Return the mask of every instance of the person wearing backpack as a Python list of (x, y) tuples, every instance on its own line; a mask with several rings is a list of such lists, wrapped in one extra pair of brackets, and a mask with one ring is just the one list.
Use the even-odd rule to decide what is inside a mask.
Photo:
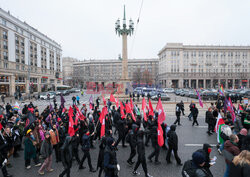
[(182, 170), (182, 177), (212, 177), (209, 173), (208, 174), (204, 168), (205, 162), (205, 155), (204, 157), (203, 153), (197, 151), (192, 154), (192, 160), (189, 160), (185, 162)]
[(180, 122), (181, 108), (179, 103), (177, 103), (176, 106), (176, 119), (174, 123), (174, 124), (178, 123), (178, 125), (181, 125)]

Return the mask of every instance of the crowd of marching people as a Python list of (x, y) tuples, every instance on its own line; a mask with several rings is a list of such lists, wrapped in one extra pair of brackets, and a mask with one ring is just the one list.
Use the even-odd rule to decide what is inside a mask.
[[(8, 102), (5, 107), (0, 106), (0, 166), (4, 177), (11, 177), (8, 171), (14, 164), (10, 162), (10, 157), (18, 158), (20, 153), (24, 153), (24, 165), (27, 170), (34, 166), (38, 167), (38, 174), (43, 175), (47, 173), (53, 172), (53, 162), (62, 163), (64, 169), (58, 177), (69, 176), (74, 158), (78, 166), (79, 170), (85, 169), (84, 162), (87, 158), (88, 167), (90, 172), (94, 172), (98, 171), (98, 176), (113, 177), (119, 177), (120, 166), (116, 155), (118, 148), (130, 148), (130, 154), (126, 162), (131, 168), (132, 175), (141, 175), (137, 168), (142, 165), (145, 177), (153, 177), (148, 173), (147, 163), (152, 162), (156, 165), (160, 164), (159, 157), (162, 148), (167, 150), (166, 160), (168, 164), (172, 163), (171, 156), (173, 152), (178, 167), (183, 165), (182, 176), (207, 177), (213, 176), (209, 169), (214, 163), (216, 159), (209, 156), (211, 152), (212, 148), (209, 144), (204, 144), (203, 149), (195, 151), (192, 155), (192, 160), (185, 161), (184, 166), (178, 154), (178, 136), (176, 132), (176, 124), (180, 125), (180, 119), (181, 111), (184, 116), (184, 106), (183, 102), (176, 104), (176, 121), (170, 126), (165, 123), (165, 114), (160, 98), (155, 111), (149, 98), (147, 103), (143, 96), (141, 111), (131, 98), (125, 102), (120, 101), (111, 94), (107, 102), (103, 96), (103, 104), (102, 108), (98, 97), (95, 105), (91, 99), (89, 105), (83, 105), (79, 107), (79, 98), (72, 99), (73, 103), (69, 108), (64, 107), (65, 100), (61, 94), (61, 105), (49, 105), (42, 111), (35, 105), (32, 102), (21, 109), (17, 106), (11, 106)], [(207, 132), (209, 136), (215, 132), (218, 134), (218, 152), (224, 155), (226, 166), (225, 177), (248, 177), (250, 169), (250, 137), (249, 133), (250, 123), (250, 107), (246, 105), (239, 105), (237, 110), (229, 99), (223, 102), (219, 101), (214, 105), (212, 103), (205, 115), (205, 120), (208, 125), (208, 130)], [(199, 111), (194, 103), (190, 103), (190, 110), (191, 114), (188, 117), (193, 120), (192, 126), (199, 125), (197, 119)], [(97, 163), (97, 169), (93, 167), (91, 150), (97, 146), (98, 139), (99, 151)], [(146, 156), (145, 150), (151, 140), (153, 150), (150, 155)], [(79, 158), (79, 148), (83, 153), (83, 157)]]

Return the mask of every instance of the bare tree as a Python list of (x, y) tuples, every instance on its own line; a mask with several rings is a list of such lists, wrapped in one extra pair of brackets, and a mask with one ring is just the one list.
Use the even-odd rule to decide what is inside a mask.
[(143, 80), (144, 83), (148, 84), (152, 84), (153, 80), (152, 75), (153, 74), (149, 72), (147, 68), (146, 70), (144, 70), (142, 74), (143, 76), (142, 80)]
[(142, 73), (140, 68), (136, 68), (136, 69), (133, 73), (133, 81), (137, 83), (138, 84), (140, 84), (142, 81)]

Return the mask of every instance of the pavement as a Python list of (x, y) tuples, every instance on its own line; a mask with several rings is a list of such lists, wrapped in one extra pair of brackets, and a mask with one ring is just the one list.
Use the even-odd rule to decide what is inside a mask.
[[(197, 104), (199, 110), (198, 121), (200, 125), (198, 126), (192, 126), (192, 122), (189, 121), (187, 116), (181, 116), (181, 124), (183, 125), (177, 127), (176, 131), (179, 138), (179, 148), (178, 153), (183, 163), (187, 160), (191, 158), (193, 152), (197, 150), (202, 148), (202, 143), (208, 143), (214, 146), (217, 144), (216, 139), (216, 134), (211, 135), (213, 136), (208, 136), (206, 132), (207, 130), (207, 125), (205, 122), (205, 112), (210, 104), (206, 103), (203, 109)], [(173, 156), (171, 157), (173, 164), (166, 164), (166, 151), (161, 148), (160, 156), (159, 160), (161, 161), (161, 165), (156, 165), (147, 161), (148, 171), (152, 176), (157, 177), (181, 177), (181, 173), (182, 167), (177, 166)], [(11, 157), (10, 160), (13, 166), (12, 168), (8, 168), (9, 173), (14, 175), (16, 177), (30, 177), (39, 176), (37, 170), (38, 172), (39, 167), (35, 167), (33, 161), (31, 164), (32, 168), (28, 170), (24, 167), (23, 151), (20, 151), (20, 158), (15, 158)], [(121, 166), (120, 177), (127, 177), (132, 176), (133, 167), (129, 166), (126, 162), (128, 157), (130, 153), (130, 147), (124, 148), (118, 146), (117, 156), (119, 165)], [(222, 177), (225, 170), (225, 164), (224, 160), (222, 156), (218, 154), (216, 147), (213, 147), (210, 157), (217, 156), (217, 160), (215, 165), (211, 167), (211, 171), (215, 177)], [(90, 177), (94, 177), (98, 176), (98, 172), (94, 173), (89, 172), (89, 170), (86, 160), (83, 165), (88, 168), (82, 170), (78, 170), (78, 165), (74, 160), (71, 170), (71, 177), (86, 176)], [(171, 125), (175, 120), (175, 103), (171, 103), (163, 102), (163, 106), (166, 113), (166, 124)], [(56, 163), (54, 153), (53, 154), (53, 160), (52, 167), (54, 171), (50, 173), (48, 172), (44, 172), (46, 177), (58, 176), (63, 169), (62, 163)], [(98, 139), (95, 143), (96, 149), (91, 150), (92, 164), (95, 168), (97, 163), (99, 142)], [(33, 101), (34, 105), (38, 105), (40, 112), (51, 102), (47, 101)], [(80, 98), (81, 103), (87, 103), (89, 99), (90, 95), (86, 95)], [(68, 103), (72, 104), (71, 95), (65, 97), (67, 107)], [(146, 157), (153, 151), (152, 147), (146, 147)], [(188, 106), (191, 100), (184, 104), (186, 109), (185, 114), (188, 115), (189, 111)], [(138, 169), (142, 177), (144, 174), (141, 165)], [(83, 154), (79, 146), (79, 152), (81, 159)], [(179, 101), (184, 98), (177, 96), (175, 99)], [(27, 102), (20, 103), (21, 108)], [(57, 97), (57, 99), (60, 104), (60, 97)], [(157, 103), (153, 103), (154, 109)], [(135, 162), (137, 160), (137, 156), (134, 159)], [(171, 100), (174, 96), (172, 94)]]

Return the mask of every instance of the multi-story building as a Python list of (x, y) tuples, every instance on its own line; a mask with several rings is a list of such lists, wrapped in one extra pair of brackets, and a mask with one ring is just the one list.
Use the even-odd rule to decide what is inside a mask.
[(188, 87), (195, 88), (218, 88), (222, 84), (226, 88), (230, 88), (249, 87), (250, 79), (250, 46), (218, 46), (188, 45), (184, 45), (181, 43), (169, 43), (161, 49), (158, 55), (159, 57), (159, 80), (163, 87), (188, 88)]
[[(122, 61), (117, 59), (113, 59), (111, 60), (88, 60), (77, 62), (73, 64), (73, 75), (75, 82), (81, 86), (85, 87), (90, 82), (94, 82), (97, 84), (102, 84), (104, 87), (108, 84), (113, 84), (113, 85), (117, 84), (120, 80), (122, 72)], [(143, 83), (152, 84), (156, 83), (157, 76), (158, 70), (158, 59), (128, 59), (128, 74), (129, 80), (134, 81), (138, 83)], [(79, 85), (74, 85), (77, 86)]]
[(78, 60), (74, 58), (70, 57), (64, 57), (62, 58), (63, 62), (62, 66), (63, 68), (63, 84), (73, 86), (75, 85), (75, 83), (73, 79), (73, 64), (76, 62), (78, 62)]
[(10, 13), (0, 9), (0, 93), (8, 95), (13, 95), (20, 92), (23, 93), (47, 91), (49, 89), (55, 89), (57, 85), (62, 85), (62, 65), (61, 54), (62, 50), (60, 45), (56, 42), (37, 30), (26, 23), (21, 21), (10, 14)]

